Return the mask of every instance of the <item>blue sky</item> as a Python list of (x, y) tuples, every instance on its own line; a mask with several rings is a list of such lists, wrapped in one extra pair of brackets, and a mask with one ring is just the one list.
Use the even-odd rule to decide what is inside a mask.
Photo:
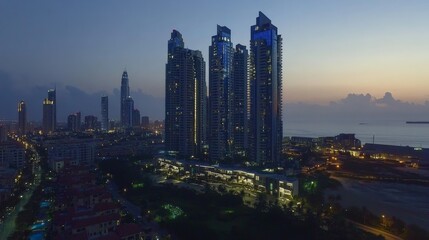
[[(154, 1), (51, 1), (0, 1), (0, 71), (8, 80), (0, 79), (0, 89), (7, 83), (9, 91), (2, 98), (9, 99), (15, 112), (17, 102), (21, 99), (41, 99), (35, 108), (41, 109), (41, 101), (46, 96), (28, 96), (34, 93), (32, 89), (57, 86), (59, 96), (69, 85), (89, 95), (114, 94), (114, 89), (119, 88), (121, 74), (124, 68), (128, 70), (131, 88), (151, 97), (155, 101), (164, 97), (165, 65), (168, 39), (172, 29), (178, 29), (183, 35), (186, 47), (202, 51), (206, 61), (210, 37), (216, 33), (216, 24), (228, 26), (232, 31), (232, 43), (248, 45), (250, 36), (250, 26), (254, 24), (259, 11), (264, 12), (278, 28), (284, 39), (284, 95), (286, 103), (302, 102), (312, 104), (326, 104), (344, 97), (349, 93), (368, 93), (381, 98), (387, 90), (403, 101), (422, 103), (429, 99), (429, 66), (429, 32), (426, 28), (429, 24), (429, 1), (381, 1), (373, 0), (351, 1), (223, 1)], [(84, 108), (83, 103), (76, 99), (74, 109), (63, 109), (64, 114)], [(145, 103), (136, 101), (136, 105), (144, 113)], [(8, 112), (0, 110), (0, 118), (10, 118)]]

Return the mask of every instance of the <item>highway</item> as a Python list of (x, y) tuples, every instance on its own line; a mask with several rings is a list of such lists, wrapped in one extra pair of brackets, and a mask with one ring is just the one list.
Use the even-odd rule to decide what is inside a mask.
[(376, 235), (380, 235), (384, 237), (385, 239), (386, 240), (403, 240), (403, 239), (397, 236), (377, 228), (372, 227), (358, 223), (354, 221), (348, 220), (348, 221), (352, 223), (358, 228), (365, 231)]

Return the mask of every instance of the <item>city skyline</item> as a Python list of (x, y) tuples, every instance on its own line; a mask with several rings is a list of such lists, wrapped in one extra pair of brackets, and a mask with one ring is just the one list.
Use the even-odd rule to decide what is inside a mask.
[[(287, 89), (284, 99), (286, 104), (300, 102), (324, 105), (342, 98), (351, 93), (369, 93), (379, 97), (388, 91), (404, 101), (423, 103), (427, 100), (425, 76), (429, 74), (425, 66), (426, 58), (423, 54), (428, 47), (429, 37), (424, 28), (428, 18), (423, 14), (429, 5), (421, 0), (405, 3), (393, 1), (386, 3), (368, 1), (350, 4), (335, 1), (325, 3), (304, 3), (274, 2), (266, 6), (259, 4), (247, 4), (246, 8), (233, 8), (236, 12), (235, 16), (230, 9), (221, 17), (208, 11), (208, 4), (187, 2), (180, 6), (173, 2), (163, 11), (155, 11), (162, 8), (160, 3), (138, 4), (124, 3), (119, 6), (112, 4), (84, 3), (86, 11), (79, 11), (81, 3), (70, 3), (69, 10), (62, 10), (63, 4), (38, 4), (2, 3), (0, 18), (5, 17), (9, 20), (2, 22), (4, 44), (1, 48), (3, 58), (0, 58), (2, 82), (12, 82), (11, 90), (20, 91), (21, 97), (12, 96), (15, 104), (21, 99), (31, 103), (25, 98), (35, 87), (53, 88), (56, 84), (59, 93), (72, 86), (88, 94), (113, 94), (114, 89), (118, 89), (117, 81), (118, 73), (126, 66), (132, 77), (134, 89), (156, 99), (163, 97), (163, 61), (165, 54), (163, 41), (172, 29), (178, 29), (186, 36), (185, 41), (195, 49), (201, 50), (204, 58), (208, 59), (209, 39), (216, 24), (227, 26), (234, 31), (232, 41), (247, 46), (249, 42), (248, 26), (254, 14), (260, 10), (266, 13), (278, 26), (287, 43), (284, 53), (288, 60), (287, 68), (283, 68)], [(193, 4), (202, 10), (195, 15), (196, 22), (193, 18), (181, 18), (177, 22), (169, 15), (173, 10), (186, 8)], [(149, 27), (153, 17), (153, 12), (159, 13), (159, 27)], [(114, 21), (106, 18), (117, 10), (120, 18)], [(136, 100), (136, 106), (146, 115), (154, 115), (140, 106)], [(67, 112), (74, 112), (80, 109), (71, 109)], [(0, 116), (10, 120), (11, 116)], [(29, 119), (36, 120), (29, 114)], [(63, 116), (59, 121), (65, 121)]]
[[(125, 3), (116, 8), (114, 3), (101, 6), (90, 3), (70, 3), (70, 9), (43, 15), (46, 11), (59, 8), (64, 4), (40, 4), (0, 3), (0, 19), (7, 16), (11, 21), (0, 21), (0, 25), (6, 30), (0, 34), (5, 43), (0, 48), (3, 58), (0, 58), (0, 85), (4, 92), (0, 98), (5, 107), (0, 110), (0, 120), (17, 120), (16, 105), (21, 99), (27, 103), (28, 121), (42, 121), (42, 107), (39, 103), (44, 99), (47, 89), (56, 87), (59, 105), (57, 122), (66, 122), (69, 113), (80, 111), (84, 114), (95, 114), (100, 117), (97, 103), (102, 96), (110, 96), (111, 120), (120, 119), (118, 75), (125, 67), (129, 71), (133, 82), (131, 92), (137, 109), (154, 119), (163, 119), (163, 104), (165, 43), (159, 39), (166, 39), (172, 29), (176, 29), (184, 33), (186, 42), (194, 49), (200, 50), (204, 58), (208, 60), (208, 46), (216, 24), (228, 26), (233, 32), (232, 42), (248, 46), (249, 42), (248, 23), (252, 21), (252, 16), (260, 10), (266, 13), (279, 27), (288, 44), (283, 51), (288, 60), (283, 66), (283, 76), (286, 80), (283, 100), (286, 116), (296, 118), (302, 112), (311, 111), (315, 105), (321, 105), (317, 108), (336, 112), (335, 108), (352, 94), (364, 97), (368, 93), (371, 97), (370, 108), (383, 98), (384, 92), (392, 92), (395, 100), (389, 111), (399, 110), (401, 116), (419, 113), (418, 119), (428, 119), (429, 114), (423, 114), (429, 107), (425, 76), (429, 74), (425, 66), (424, 50), (428, 47), (429, 34), (422, 30), (427, 17), (423, 13), (428, 4), (422, 1), (414, 1), (408, 4), (392, 1), (388, 4), (370, 1), (348, 4), (335, 1), (329, 1), (323, 4), (278, 2), (271, 5), (251, 4), (243, 9), (238, 8), (235, 16), (229, 9), (221, 18), (211, 12), (203, 16), (199, 12), (195, 17), (202, 21), (181, 17), (179, 22), (167, 15), (174, 10), (184, 8), (193, 2), (178, 6), (173, 3), (163, 11), (156, 11), (163, 8), (158, 3), (138, 4)], [(159, 23), (150, 34), (144, 30), (152, 20), (152, 14), (159, 14)], [(107, 15), (115, 10), (122, 17), (113, 22)], [(210, 7), (202, 3), (195, 3), (203, 12)], [(137, 14), (138, 10), (154, 10), (147, 14)], [(77, 6), (85, 6), (88, 10), (79, 12)], [(90, 10), (94, 10), (99, 18), (93, 19)], [(371, 118), (364, 110), (362, 118)], [(44, 33), (33, 36), (40, 29)], [(119, 22), (128, 27), (118, 27)], [(339, 17), (344, 17), (344, 21), (338, 22)], [(205, 71), (208, 77), (208, 62)], [(118, 34), (124, 37), (118, 40)], [(381, 72), (385, 76), (379, 79)], [(66, 23), (63, 28), (59, 23)]]

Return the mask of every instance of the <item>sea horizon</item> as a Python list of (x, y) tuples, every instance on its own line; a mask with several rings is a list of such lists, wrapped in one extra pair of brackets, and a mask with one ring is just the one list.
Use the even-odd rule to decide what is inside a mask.
[(405, 120), (383, 120), (361, 121), (324, 121), (316, 122), (309, 120), (294, 120), (296, 119), (285, 122), (283, 130), (283, 135), (286, 137), (298, 136), (303, 137), (322, 137), (335, 136), (342, 133), (350, 133), (355, 134), (356, 138), (361, 140), (362, 144), (369, 143), (403, 146), (419, 147), (424, 148), (429, 148), (429, 124), (407, 124)]

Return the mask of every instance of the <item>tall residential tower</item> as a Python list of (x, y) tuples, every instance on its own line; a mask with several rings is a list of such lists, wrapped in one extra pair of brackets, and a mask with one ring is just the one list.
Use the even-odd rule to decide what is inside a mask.
[(168, 57), (166, 67), (166, 79), (165, 126), (165, 143), (167, 151), (174, 152), (180, 157), (201, 157), (202, 148), (206, 140), (205, 132), (206, 132), (206, 98), (207, 93), (205, 79), (205, 63), (200, 51), (191, 50), (184, 48), (184, 42), (180, 32), (173, 30), (170, 40), (168, 42)]
[(217, 34), (212, 37), (212, 43), (209, 49), (209, 108), (210, 112), (209, 117), (209, 156), (212, 161), (221, 161), (228, 157), (232, 157), (232, 148), (233, 138), (232, 134), (233, 128), (232, 120), (233, 100), (233, 78), (232, 74), (233, 62), (233, 54), (234, 50), (231, 40), (231, 30), (227, 27), (217, 25)]
[(249, 77), (250, 87), (250, 126), (249, 138), (250, 160), (255, 162), (261, 165), (277, 163), (279, 161), (282, 139), (282, 39), (277, 31), (277, 27), (272, 24), (270, 19), (265, 16), (261, 11), (256, 20), (256, 25), (251, 26), (250, 57)]
[(250, 104), (248, 104), (249, 95), (248, 72), (248, 51), (244, 45), (237, 44), (234, 52), (233, 65), (233, 99), (232, 118), (233, 140), (233, 151), (234, 155), (245, 156), (247, 155), (248, 145), (247, 136), (248, 138), (248, 124), (249, 112)]

